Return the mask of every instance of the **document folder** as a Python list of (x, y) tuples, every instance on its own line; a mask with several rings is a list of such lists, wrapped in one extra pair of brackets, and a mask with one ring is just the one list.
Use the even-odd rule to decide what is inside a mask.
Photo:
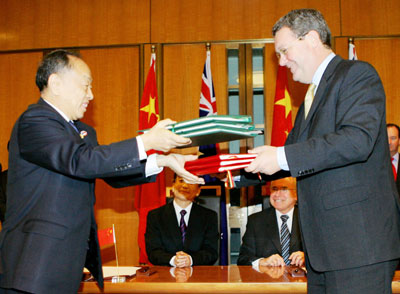
[[(263, 133), (263, 129), (257, 129), (249, 123), (252, 121), (251, 116), (241, 115), (209, 115), (211, 116), (202, 117), (190, 120), (179, 122), (166, 127), (173, 132), (182, 136), (190, 138), (193, 142), (189, 145), (183, 146), (182, 148), (212, 144), (242, 139), (252, 138)], [(144, 133), (150, 130), (149, 129), (137, 131)]]
[(257, 154), (220, 154), (222, 155), (217, 155), (206, 157), (191, 161), (185, 163), (185, 169), (190, 172), (198, 176), (214, 173), (225, 172), (229, 170), (234, 170), (241, 169), (246, 167), (256, 158)]

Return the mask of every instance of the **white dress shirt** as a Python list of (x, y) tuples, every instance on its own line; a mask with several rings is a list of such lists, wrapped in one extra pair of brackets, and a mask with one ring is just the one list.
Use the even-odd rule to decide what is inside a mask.
[[(177, 223), (179, 227), (180, 226), (180, 222), (181, 216), (180, 212), (183, 210), (187, 211), (186, 212), (186, 214), (184, 216), (184, 220), (187, 227), (188, 225), (189, 219), (192, 206), (193, 206), (193, 203), (191, 203), (185, 208), (181, 208), (174, 200), (173, 203), (177, 219)], [(170, 265), (174, 267), (176, 266), (175, 263), (175, 256), (173, 256), (170, 261)], [(193, 264), (193, 261), (191, 256), (189, 254), (190, 260), (190, 266), (194, 265)]]
[[(281, 217), (282, 215), (286, 215), (289, 217), (286, 222), (288, 228), (290, 233), (291, 233), (292, 229), (293, 220), (294, 206), (290, 211), (284, 214), (275, 209), (276, 217), (278, 226), (279, 236), (281, 235), (281, 231), (282, 221)], [(262, 257), (264, 258), (260, 258), (252, 262), (252, 266), (255, 270), (259, 271), (259, 264), (260, 260), (268, 257)]]

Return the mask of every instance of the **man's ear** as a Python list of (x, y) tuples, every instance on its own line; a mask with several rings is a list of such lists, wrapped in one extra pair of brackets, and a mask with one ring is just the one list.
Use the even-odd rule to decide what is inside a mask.
[(61, 87), (62, 83), (60, 76), (56, 73), (54, 73), (50, 75), (48, 79), (47, 88), (55, 95), (59, 95), (61, 91)]
[(313, 30), (312, 30), (308, 32), (307, 37), (308, 38), (310, 43), (313, 48), (317, 47), (320, 44), (322, 44), (322, 42), (319, 35), (317, 31)]

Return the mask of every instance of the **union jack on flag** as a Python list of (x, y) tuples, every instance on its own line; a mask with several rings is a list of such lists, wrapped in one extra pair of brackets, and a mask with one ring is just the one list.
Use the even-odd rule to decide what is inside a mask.
[(202, 117), (210, 115), (217, 114), (216, 100), (214, 91), (214, 87), (212, 79), (211, 71), (210, 52), (208, 49), (202, 77), (202, 82), (200, 98), (200, 105), (199, 116)]
[[(202, 76), (202, 81), (200, 97), (199, 110), (199, 117), (202, 117), (212, 115), (216, 115), (217, 113), (216, 97), (215, 96), (214, 88), (211, 71), (211, 53), (209, 49), (207, 49), (207, 54)], [(200, 157), (205, 157), (218, 154), (219, 152), (219, 144), (210, 144), (208, 145), (199, 146), (199, 151), (204, 154)], [(205, 182), (210, 182), (211, 179), (207, 176), (205, 178)]]

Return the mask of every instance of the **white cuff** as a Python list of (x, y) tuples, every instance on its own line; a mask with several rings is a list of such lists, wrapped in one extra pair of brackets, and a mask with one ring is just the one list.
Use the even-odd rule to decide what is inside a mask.
[(158, 167), (157, 162), (157, 154), (154, 153), (154, 154), (149, 155), (147, 159), (145, 169), (145, 173), (146, 177), (147, 177), (158, 174), (163, 171), (163, 167)]
[(279, 166), (282, 170), (289, 171), (289, 167), (287, 161), (285, 152), (284, 147), (277, 147), (277, 159)]
[(143, 142), (141, 138), (141, 136), (137, 136), (136, 139), (137, 140), (137, 144), (139, 155), (139, 159), (142, 160), (146, 159), (147, 158), (147, 154), (145, 150)]

